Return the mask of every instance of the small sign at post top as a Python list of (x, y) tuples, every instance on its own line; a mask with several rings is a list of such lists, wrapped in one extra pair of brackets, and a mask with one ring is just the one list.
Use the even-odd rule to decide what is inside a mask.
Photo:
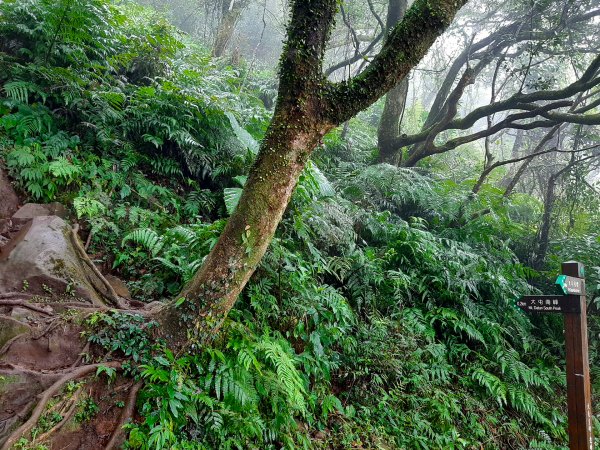
[(579, 295), (584, 295), (585, 287), (585, 283), (583, 279), (578, 278), (565, 275), (559, 275), (555, 282), (555, 284), (559, 286), (564, 294)]

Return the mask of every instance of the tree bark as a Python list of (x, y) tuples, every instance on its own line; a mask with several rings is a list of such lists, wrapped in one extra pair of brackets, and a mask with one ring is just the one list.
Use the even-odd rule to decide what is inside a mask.
[[(402, 147), (397, 147), (393, 144), (400, 132), (401, 122), (404, 113), (408, 91), (408, 78), (405, 78), (388, 92), (386, 96), (385, 103), (378, 128), (378, 145), (379, 153), (378, 162), (391, 164), (396, 166), (400, 164), (402, 157)], [(405, 14), (407, 9), (407, 0), (389, 0), (386, 22), (386, 33), (393, 29), (400, 21)]]
[(544, 261), (548, 250), (550, 229), (551, 229), (552, 217), (556, 198), (555, 191), (555, 185), (559, 174), (554, 174), (549, 179), (544, 199), (544, 210), (542, 219), (542, 223), (539, 230), (537, 246), (532, 263), (532, 267), (539, 270), (543, 267)]
[(249, 3), (248, 0), (222, 0), (221, 13), (221, 17), (218, 25), (212, 52), (212, 56), (219, 57), (223, 56), (235, 30), (235, 27), (242, 13)]
[(388, 163), (396, 166), (400, 165), (402, 158), (402, 147), (398, 147), (394, 145), (395, 140), (400, 132), (401, 128), (401, 122), (405, 109), (409, 85), (407, 77), (397, 85), (387, 94), (384, 107), (378, 128), (378, 145), (379, 153), (378, 162), (383, 163)]
[(303, 168), (312, 151), (327, 132), (369, 106), (405, 77), (411, 68), (419, 62), (433, 42), (449, 24), (458, 10), (466, 0), (417, 0), (403, 21), (393, 30), (381, 51), (363, 73), (353, 79), (334, 84), (327, 81), (323, 74), (322, 65), (325, 49), (337, 7), (337, 0), (295, 0), (292, 5), (292, 16), (287, 29), (287, 38), (280, 64), (280, 84), (275, 112), (237, 207), (228, 222), (215, 247), (206, 258), (203, 265), (181, 294), (155, 315), (165, 336), (174, 346), (201, 346), (214, 338), (230, 310), (262, 258), (282, 217)]

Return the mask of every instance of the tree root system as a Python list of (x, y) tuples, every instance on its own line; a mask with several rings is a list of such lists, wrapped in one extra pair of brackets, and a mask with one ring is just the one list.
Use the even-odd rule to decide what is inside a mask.
[[(0, 450), (14, 449), (16, 444), (25, 442), (33, 448), (39, 444), (54, 448), (78, 449), (119, 448), (127, 436), (122, 426), (131, 420), (135, 412), (135, 402), (142, 385), (120, 375), (116, 382), (120, 387), (111, 386), (107, 390), (106, 379), (97, 379), (93, 377), (100, 365), (116, 369), (120, 368), (122, 362), (112, 361), (85, 364), (88, 357), (95, 361), (108, 359), (111, 355), (100, 355), (98, 349), (81, 339), (81, 321), (94, 312), (114, 310), (149, 316), (150, 310), (121, 309), (80, 302), (47, 302), (47, 299), (12, 293), (0, 297), (0, 317), (17, 324), (21, 332), (9, 338), (0, 346)], [(85, 423), (77, 422), (83, 402), (87, 397), (110, 413), (95, 416)], [(66, 394), (69, 385), (76, 385), (82, 381), (88, 385), (96, 386), (88, 397), (84, 396), (80, 387), (75, 393)], [(123, 408), (114, 407), (116, 403), (123, 403)], [(23, 308), (15, 318), (16, 308)], [(3, 393), (3, 383), (9, 386)], [(48, 425), (48, 417), (54, 419)]]
[[(84, 271), (87, 280), (100, 295), (89, 298), (59, 296), (49, 291), (47, 295), (13, 291), (0, 293), (0, 319), (6, 331), (0, 335), (0, 422), (0, 449), (29, 448), (94, 449), (116, 449), (124, 442), (126, 434), (122, 427), (134, 417), (137, 396), (143, 384), (120, 375), (110, 382), (114, 384), (107, 388), (107, 379), (94, 376), (101, 365), (119, 371), (122, 363), (81, 338), (82, 322), (93, 313), (114, 310), (124, 313), (152, 316), (153, 312), (150, 308), (134, 309), (143, 304), (119, 296), (88, 255), (77, 234), (78, 226), (71, 228), (70, 238), (79, 258), (88, 270)], [(86, 413), (85, 405), (95, 404), (94, 410), (102, 413)]]

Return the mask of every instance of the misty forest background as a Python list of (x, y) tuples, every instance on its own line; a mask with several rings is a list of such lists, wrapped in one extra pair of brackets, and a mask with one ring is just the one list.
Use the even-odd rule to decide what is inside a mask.
[[(268, 250), (213, 343), (177, 355), (122, 312), (95, 316), (95, 343), (134, 358), (132, 372), (146, 381), (138, 399), (139, 420), (128, 426), (127, 449), (196, 448), (567, 449), (563, 327), (561, 315), (527, 316), (513, 306), (519, 295), (551, 292), (562, 261), (574, 259), (585, 263), (590, 313), (600, 305), (600, 5), (597, 0), (470, 1), (407, 78), (371, 106), (326, 134), (310, 157)], [(25, 197), (36, 202), (61, 202), (74, 212), (94, 261), (127, 282), (134, 299), (149, 303), (175, 297), (201, 266), (236, 207), (275, 108), (278, 90), (278, 67), (291, 5), (281, 0), (159, 0), (135, 2), (102, 0), (3, 0), (0, 5), (0, 159)], [(404, 0), (346, 0), (339, 2), (335, 27), (326, 46), (324, 73), (331, 81), (349, 80), (366, 69), (408, 7)], [(590, 348), (596, 435), (600, 437), (600, 320), (590, 316)]]

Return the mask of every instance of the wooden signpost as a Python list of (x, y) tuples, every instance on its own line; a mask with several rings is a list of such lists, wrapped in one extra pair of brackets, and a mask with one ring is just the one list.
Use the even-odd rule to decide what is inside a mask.
[(566, 349), (568, 415), (568, 430), (570, 446), (570, 450), (594, 450), (594, 444), (591, 402), (591, 392), (588, 351), (587, 316), (585, 291), (584, 268), (581, 263), (571, 261), (562, 263), (562, 274), (556, 281), (564, 295), (536, 296), (525, 296), (518, 300), (516, 305), (526, 312), (539, 313), (562, 313), (564, 318)]

